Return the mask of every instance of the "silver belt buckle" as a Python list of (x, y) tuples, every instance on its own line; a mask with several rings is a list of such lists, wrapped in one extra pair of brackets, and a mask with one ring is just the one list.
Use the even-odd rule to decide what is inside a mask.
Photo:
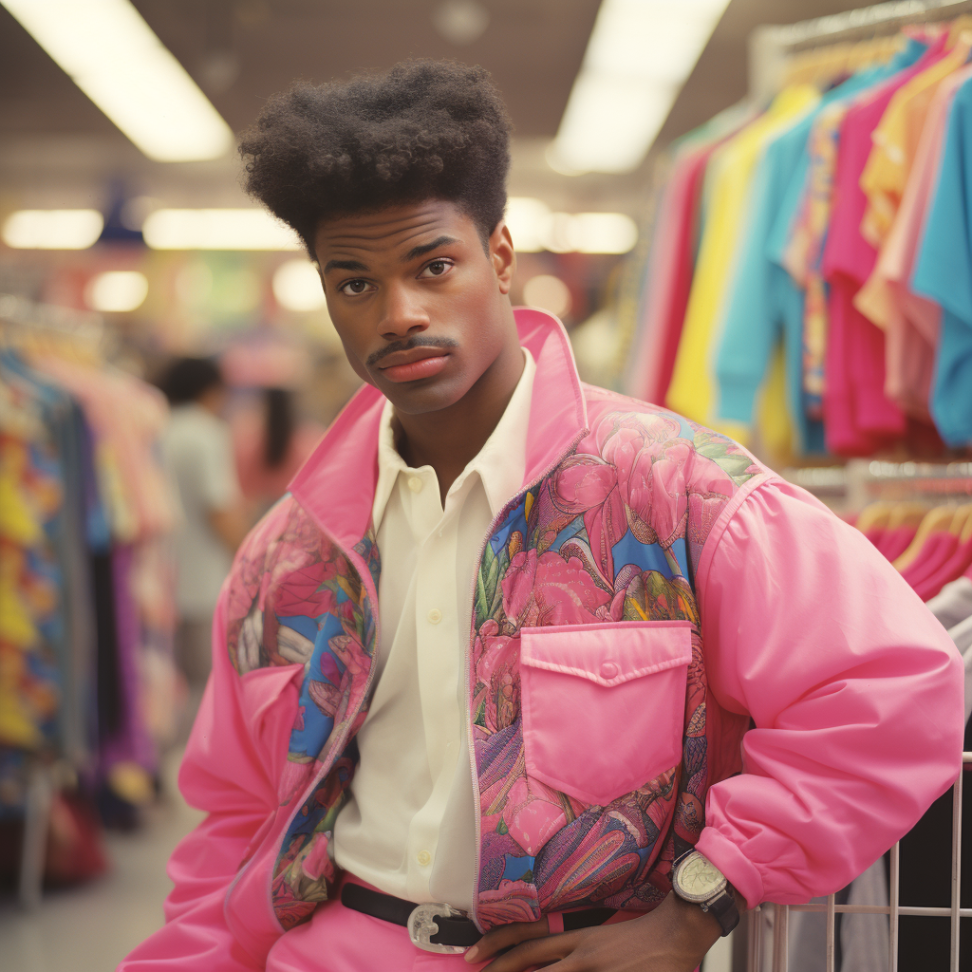
[(424, 903), (416, 906), (408, 917), (407, 928), (411, 942), (417, 947), (428, 952), (448, 954), (460, 954), (466, 951), (465, 946), (454, 946), (432, 943), (430, 939), (440, 931), (435, 921), (436, 917), (464, 917), (464, 913), (444, 903)]

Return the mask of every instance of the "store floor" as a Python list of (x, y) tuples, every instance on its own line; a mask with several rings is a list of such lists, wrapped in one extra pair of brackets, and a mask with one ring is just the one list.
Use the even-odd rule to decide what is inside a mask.
[(135, 833), (109, 833), (105, 841), (112, 868), (106, 876), (74, 889), (47, 893), (38, 908), (27, 912), (10, 898), (0, 899), (0, 965), (4, 972), (111, 972), (130, 950), (163, 924), (163, 902), (171, 887), (164, 868), (173, 848), (202, 818), (202, 814), (186, 805), (174, 785), (180, 754), (172, 754), (163, 767), (167, 798), (150, 812), (143, 827)]
[[(111, 972), (128, 952), (163, 924), (163, 902), (171, 887), (164, 868), (173, 848), (204, 816), (184, 803), (176, 788), (176, 776), (181, 753), (174, 753), (162, 767), (167, 799), (151, 810), (142, 829), (132, 834), (111, 833), (106, 836), (106, 848), (111, 860), (111, 870), (106, 876), (75, 889), (47, 893), (38, 909), (26, 912), (11, 897), (0, 898), (0, 966), (3, 972)], [(730, 972), (730, 944), (725, 938), (719, 942), (704, 962), (703, 972)]]

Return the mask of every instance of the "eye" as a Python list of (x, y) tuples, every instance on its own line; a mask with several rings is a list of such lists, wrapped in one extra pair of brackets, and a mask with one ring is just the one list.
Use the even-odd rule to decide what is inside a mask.
[(367, 280), (357, 279), (353, 279), (342, 284), (339, 288), (340, 292), (348, 296), (356, 296), (367, 292), (370, 285)]
[(453, 263), (448, 260), (434, 260), (427, 265), (423, 270), (421, 276), (441, 277), (449, 272), (453, 268)]

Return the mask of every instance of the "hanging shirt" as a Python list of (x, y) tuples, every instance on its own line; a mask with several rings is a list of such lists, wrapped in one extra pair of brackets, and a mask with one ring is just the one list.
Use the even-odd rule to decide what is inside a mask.
[(946, 584), (938, 594), (927, 602), (927, 606), (944, 627), (951, 628), (972, 616), (972, 578), (963, 576)]
[(929, 212), (912, 280), (913, 289), (938, 303), (942, 309), (941, 327), (932, 385), (931, 412), (940, 434), (948, 445), (959, 446), (972, 442), (972, 240), (972, 188), (969, 184), (972, 161), (972, 81), (966, 81), (956, 94), (950, 115), (937, 188)]
[(707, 162), (714, 149), (705, 148), (685, 151), (676, 157), (673, 174), (663, 193), (648, 266), (638, 339), (634, 346), (625, 382), (626, 391), (634, 397), (651, 402), (663, 401), (669, 385), (690, 292), (695, 260), (697, 212)]
[(714, 152), (745, 123), (752, 120), (752, 112), (729, 109), (686, 138), (679, 147), (672, 164), (672, 174), (661, 196), (658, 215), (652, 234), (652, 244), (646, 275), (638, 331), (624, 379), (625, 390), (634, 397), (651, 402), (664, 402), (670, 384), (691, 290), (701, 228), (702, 196), (709, 162)]
[(831, 214), (840, 127), (849, 109), (881, 83), (915, 64), (927, 49), (927, 45), (909, 37), (904, 48), (889, 63), (857, 75), (863, 84), (855, 86), (842, 85), (839, 94), (816, 114), (807, 144), (804, 178), (798, 170), (791, 181), (786, 203), (774, 227), (774, 254), (803, 293), (802, 370), (803, 409), (809, 420), (821, 420), (823, 415), (824, 365), (828, 326), (827, 291), (820, 264)]
[(350, 789), (350, 798), (337, 817), (334, 830), (335, 859), (338, 865), (385, 892), (413, 902), (445, 902), (465, 912), (471, 909), (476, 877), (476, 838), (472, 771), (467, 733), (463, 650), (470, 633), (474, 575), (482, 545), (493, 519), (523, 485), (531, 398), (536, 364), (525, 350), (525, 368), (508, 406), (483, 448), (452, 484), (442, 506), (438, 481), (433, 467), (410, 468), (395, 449), (392, 406), (387, 402), (382, 419), (378, 454), (379, 474), (372, 514), (383, 565), (379, 583), (380, 639), (376, 686), (369, 712), (356, 738), (361, 758)]
[(939, 85), (967, 61), (970, 49), (969, 34), (964, 31), (959, 41), (945, 56), (912, 78), (896, 92), (872, 135), (873, 147), (860, 180), (868, 201), (861, 225), (862, 236), (876, 248), (882, 244), (890, 231), (914, 160), (927, 113)]
[(855, 306), (886, 333), (886, 394), (908, 414), (928, 420), (935, 347), (938, 341), (940, 310), (937, 304), (910, 290), (910, 279), (941, 162), (949, 113), (957, 90), (972, 77), (972, 65), (951, 74), (938, 88), (928, 112), (905, 189), (891, 229), (882, 248), (875, 270), (854, 299)]
[(859, 181), (872, 147), (871, 136), (897, 90), (943, 55), (944, 37), (935, 43), (916, 65), (898, 75), (850, 109), (841, 124), (834, 188), (834, 203), (821, 267), (829, 286), (826, 361), (826, 387), (823, 403), (828, 451), (842, 455), (871, 455), (880, 443), (902, 437), (906, 428), (904, 415), (884, 394), (884, 334), (853, 307), (853, 297), (872, 271), (877, 257), (876, 249), (861, 236), (860, 226), (867, 202)]
[[(682, 336), (666, 401), (668, 406), (694, 420), (707, 422), (714, 411), (714, 385), (710, 361), (712, 349), (719, 333), (727, 290), (740, 237), (746, 227), (749, 210), (749, 192), (753, 173), (767, 143), (811, 108), (819, 99), (819, 93), (809, 85), (786, 89), (777, 96), (769, 111), (715, 153), (710, 167), (713, 181), (709, 214), (703, 234)], [(746, 427), (733, 427), (732, 434), (746, 436)]]
[(803, 404), (803, 294), (783, 267), (787, 237), (806, 181), (809, 162), (806, 145), (818, 114), (836, 99), (849, 97), (884, 79), (900, 67), (895, 65), (863, 71), (826, 94), (812, 110), (770, 140), (754, 177), (750, 201), (751, 215), (746, 233), (740, 239), (740, 255), (729, 294), (728, 307), (714, 362), (718, 388), (718, 418), (751, 423), (758, 389), (764, 380), (773, 347), (783, 341), (786, 370), (787, 405), (791, 422), (797, 433), (795, 445), (797, 453), (823, 452), (823, 428), (818, 421), (808, 420)]

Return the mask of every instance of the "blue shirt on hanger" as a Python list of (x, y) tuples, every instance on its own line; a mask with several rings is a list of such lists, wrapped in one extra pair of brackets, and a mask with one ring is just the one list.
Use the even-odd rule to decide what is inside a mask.
[(938, 303), (943, 311), (933, 377), (930, 410), (941, 437), (951, 447), (972, 443), (972, 243), (969, 238), (972, 231), (972, 81), (967, 81), (957, 92), (950, 113), (937, 184), (913, 272), (912, 289)]

